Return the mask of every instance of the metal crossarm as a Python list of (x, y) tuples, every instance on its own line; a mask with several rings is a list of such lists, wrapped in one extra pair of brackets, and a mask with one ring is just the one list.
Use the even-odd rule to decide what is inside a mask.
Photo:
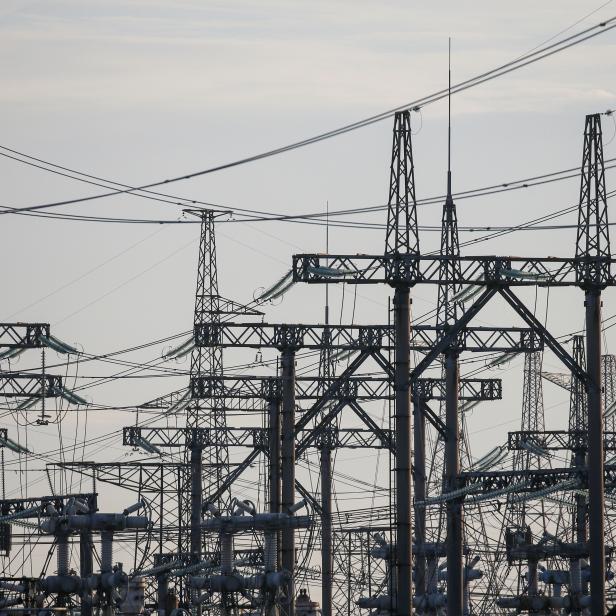
[[(545, 489), (573, 479), (579, 479), (582, 485), (586, 479), (587, 470), (568, 466), (568, 468), (542, 469), (525, 469), (509, 471), (469, 471), (460, 473), (460, 481), (461, 487), (476, 486), (476, 490), (472, 491), (473, 495), (483, 494), (508, 488), (514, 485), (518, 485), (515, 491), (522, 491), (526, 492)], [(605, 465), (605, 482), (613, 484), (616, 480), (616, 465)]]
[[(449, 284), (487, 286), (579, 286), (577, 272), (581, 269), (598, 269), (605, 273), (600, 283), (600, 287), (615, 286), (616, 279), (609, 269), (616, 260), (609, 257), (581, 257), (577, 258), (493, 256), (424, 256), (410, 254), (394, 255), (341, 255), (299, 254), (293, 256), (293, 278), (295, 282), (318, 284), (341, 282), (356, 284), (380, 284), (393, 282), (388, 272), (396, 272), (395, 282), (403, 282), (411, 286), (418, 284), (441, 284), (442, 265), (450, 265), (449, 270), (456, 273)], [(454, 263), (460, 267), (451, 267)]]
[[(338, 325), (287, 325), (260, 323), (202, 323), (195, 325), (194, 331), (195, 343), (198, 347), (271, 348), (288, 348), (323, 349), (324, 334), (327, 333), (327, 346), (332, 350), (361, 351), (394, 350), (394, 326), (373, 325), (367, 326)], [(532, 328), (508, 327), (504, 328), (479, 326), (467, 328), (458, 335), (457, 345), (461, 349), (472, 352), (526, 352), (542, 350), (543, 342), (539, 332)], [(418, 325), (411, 328), (410, 348), (415, 351), (429, 352), (447, 331), (444, 326)]]
[(62, 389), (62, 380), (61, 376), (47, 374), (17, 373), (2, 373), (0, 376), (0, 395), (8, 397), (57, 397)]
[[(253, 399), (251, 398), (276, 399), (280, 397), (280, 379), (276, 377), (266, 377), (251, 375), (213, 377), (204, 376), (191, 378), (192, 398)], [(388, 377), (353, 376), (344, 381), (337, 395), (337, 399), (360, 400), (380, 400), (393, 398)], [(460, 379), (459, 399), (465, 401), (478, 401), (502, 399), (502, 381), (498, 379)], [(296, 400), (310, 400), (320, 398), (325, 388), (329, 387), (338, 379), (316, 377), (296, 377)], [(413, 395), (429, 400), (435, 399), (440, 400), (445, 398), (445, 384), (443, 379), (434, 378), (418, 379), (414, 386)]]
[[(588, 449), (587, 439), (588, 435), (587, 431), (581, 430), (563, 431), (565, 430), (557, 430), (555, 431), (521, 431), (509, 432), (507, 446), (509, 450), (521, 450), (526, 449), (529, 445), (538, 447), (545, 450), (567, 450), (584, 451)], [(616, 432), (612, 431), (604, 431), (604, 447), (606, 451), (616, 451)]]
[[(143, 440), (156, 447), (167, 448), (181, 448), (194, 446), (205, 447), (211, 446), (214, 438), (222, 438), (225, 445), (229, 447), (250, 447), (260, 450), (266, 450), (268, 446), (268, 429), (257, 427), (217, 429), (215, 432), (207, 428), (150, 428), (129, 426), (123, 429), (124, 445), (137, 446)], [(384, 429), (347, 428), (334, 430), (336, 439), (332, 447), (343, 448), (391, 448), (393, 440), (391, 431)], [(109, 472), (129, 471), (133, 469), (132, 465), (119, 464), (73, 463), (74, 465), (104, 473)], [(298, 455), (318, 440), (319, 430), (306, 429), (297, 432), (298, 443), (297, 450)], [(152, 473), (160, 469), (160, 464), (152, 464)], [(69, 463), (59, 465), (65, 467)], [(138, 469), (138, 465), (133, 466)]]
[[(502, 381), (499, 379), (461, 379), (459, 383), (459, 392), (458, 399), (462, 401), (485, 401), (502, 399)], [(445, 380), (441, 378), (419, 378), (413, 384), (413, 396), (427, 400), (445, 400)]]
[(68, 503), (72, 499), (78, 499), (88, 505), (90, 512), (95, 512), (97, 509), (97, 493), (76, 493), (78, 494), (56, 495), (48, 496), (0, 500), (0, 511), (3, 516), (10, 515), (31, 509), (40, 509), (36, 515), (47, 515), (45, 509), (48, 504), (53, 505), (57, 512), (62, 513)]
[(98, 463), (94, 462), (66, 462), (62, 463), (48, 463), (47, 468), (51, 470), (67, 469), (85, 476), (91, 477), (99, 481), (138, 492), (154, 494), (175, 494), (178, 490), (177, 477), (186, 475), (189, 464), (166, 462), (162, 463), (152, 462), (121, 462), (117, 463), (109, 462)]
[(50, 325), (46, 323), (0, 323), (0, 348), (12, 348), (16, 349), (39, 348), (45, 346), (40, 337), (49, 338), (50, 334)]
[[(257, 398), (268, 399), (279, 399), (281, 395), (280, 390), (280, 378), (249, 375), (239, 375), (235, 376), (211, 377), (205, 376), (191, 378), (191, 388), (193, 398), (213, 398), (218, 397), (228, 399), (238, 398), (243, 399)], [(380, 399), (388, 399), (392, 397), (389, 385), (389, 380), (385, 377), (355, 376), (346, 380), (338, 392), (338, 398), (375, 400)], [(332, 385), (338, 379), (332, 378), (316, 377), (296, 377), (296, 400), (311, 400), (320, 398), (324, 390)]]

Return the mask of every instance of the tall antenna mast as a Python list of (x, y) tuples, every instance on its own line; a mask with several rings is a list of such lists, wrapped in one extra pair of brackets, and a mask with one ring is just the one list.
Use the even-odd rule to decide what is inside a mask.
[[(326, 254), (329, 255), (329, 202), (327, 199), (326, 204)], [(329, 284), (325, 284), (325, 298), (326, 302), (325, 309), (325, 324), (329, 326)]]
[(449, 38), (448, 43), (448, 143), (447, 186), (447, 197), (451, 199), (451, 38)]

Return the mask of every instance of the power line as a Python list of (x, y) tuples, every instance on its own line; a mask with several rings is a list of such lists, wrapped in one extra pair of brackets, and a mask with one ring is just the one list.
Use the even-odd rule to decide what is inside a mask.
[[(164, 195), (169, 199), (163, 199), (140, 193), (128, 193), (129, 195), (184, 206), (197, 204), (235, 211), (246, 212), (243, 219), (220, 221), (230, 223), (248, 220), (252, 222), (291, 222), (324, 225), (329, 221), (320, 219), (327, 213), (317, 212), (293, 215), (279, 215), (274, 213), (240, 208), (234, 209), (228, 206), (179, 197), (172, 195)], [(569, 168), (517, 180), (502, 182), (479, 188), (460, 191), (452, 195), (458, 200), (486, 196), (538, 186), (579, 177), (579, 170), (576, 166)], [(15, 214), (88, 222), (135, 224), (153, 224), (162, 225), (195, 224), (199, 220), (139, 219), (87, 216), (74, 214), (10, 211)], [(79, 177), (47, 167), (56, 167), (73, 174), (84, 175), (80, 172), (1, 146), (0, 149), (4, 149), (42, 164), (37, 164), (0, 152), (0, 156), (52, 173), (98, 186), (102, 185)], [(379, 205), (337, 210), (329, 213), (338, 216), (349, 216), (358, 214), (378, 212), (386, 209), (388, 205)], [(381, 229), (385, 226), (380, 223), (370, 223), (359, 221), (350, 222), (330, 219), (329, 223), (333, 226), (347, 228)], [(446, 196), (436, 195), (417, 200), (417, 205), (427, 205), (440, 204)], [(420, 230), (431, 231), (441, 231), (439, 226), (420, 226)], [(616, 158), (609, 158), (605, 162), (615, 164), (605, 166), (606, 170), (616, 168)], [(462, 231), (490, 230), (474, 226), (458, 228)], [(112, 184), (119, 184), (112, 180), (100, 180)], [(503, 227), (499, 230), (509, 229), (514, 227)], [(0, 208), (11, 210), (6, 205)], [(557, 227), (545, 227), (551, 229)]]
[[(48, 209), (65, 205), (85, 202), (122, 194), (144, 191), (168, 184), (199, 177), (271, 157), (323, 141), (384, 120), (391, 117), (397, 112), (405, 110), (417, 111), (448, 96), (449, 90), (443, 89), (429, 95), (392, 109), (320, 134), (274, 149), (206, 169), (135, 187), (118, 183), (121, 189), (97, 195), (29, 206), (22, 208), (9, 208), (0, 214)], [(477, 86), (544, 59), (616, 28), (616, 16), (615, 16), (570, 36), (522, 56), (514, 60), (452, 86), (449, 93), (456, 94)]]

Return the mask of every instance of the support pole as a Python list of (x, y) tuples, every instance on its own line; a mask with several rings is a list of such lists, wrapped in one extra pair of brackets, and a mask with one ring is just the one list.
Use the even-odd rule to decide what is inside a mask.
[(157, 576), (157, 593), (158, 611), (157, 609), (158, 616), (168, 616), (167, 610), (169, 601), (168, 596), (169, 586), (168, 581), (168, 577), (166, 573), (162, 573)]
[[(447, 500), (447, 616), (463, 616), (464, 591), (463, 540), (463, 513), (461, 500), (457, 499)], [(447, 491), (456, 490), (460, 471), (458, 400), (459, 371), (458, 354), (456, 350), (449, 349), (445, 354), (446, 404), (446, 423), (447, 439), (445, 445), (445, 483)]]
[(332, 510), (332, 469), (330, 433), (328, 429), (323, 437), (321, 449), (321, 506), (322, 510), (321, 519), (321, 558), (322, 580), (322, 597), (321, 608), (322, 616), (332, 616), (332, 585), (333, 581), (332, 558), (332, 523), (331, 518)]
[[(281, 509), (281, 447), (280, 400), (276, 398), (268, 400), (269, 440), (268, 438), (269, 454), (269, 511), (272, 513), (279, 513)], [(276, 569), (281, 567), (279, 531), (272, 531), (276, 533), (275, 549), (276, 553), (275, 557)]]
[(588, 389), (588, 484), (590, 576), (591, 616), (603, 616), (605, 612), (605, 554), (604, 531), (604, 478), (603, 405), (601, 385), (601, 291), (596, 288), (586, 289), (585, 300), (586, 320)]
[[(281, 468), (282, 490), (281, 506), (283, 513), (295, 503), (295, 353), (294, 349), (287, 347), (282, 350), (281, 364), (282, 388), (281, 457)], [(293, 528), (286, 528), (281, 531), (281, 567), (291, 575), (287, 587), (287, 596), (281, 607), (281, 616), (294, 616), (294, 582), (293, 578), (295, 563), (295, 532)]]
[(394, 297), (395, 354), (394, 363), (395, 415), (396, 447), (396, 583), (395, 613), (399, 616), (412, 616), (412, 534), (411, 511), (412, 480), (411, 471), (411, 449), (410, 444), (411, 432), (410, 391), (410, 292), (408, 286), (396, 286)]
[[(414, 453), (414, 468), (413, 479), (414, 497), (415, 503), (424, 503), (427, 495), (426, 488), (425, 430), (425, 419), (420, 407), (420, 402), (416, 397), (413, 401), (414, 413), (413, 417)], [(426, 511), (425, 506), (415, 506), (415, 513), (414, 529), (415, 545), (417, 552), (415, 556), (415, 594), (417, 598), (426, 594)]]
[[(202, 556), (202, 539), (201, 528), (202, 494), (202, 449), (199, 444), (193, 443), (190, 448), (191, 490), (190, 499), (191, 505), (190, 528), (190, 539), (191, 563), (194, 564), (201, 562)], [(202, 610), (201, 604), (195, 600), (199, 592), (195, 589), (191, 589), (191, 612), (197, 616), (201, 616)]]
[[(87, 579), (93, 574), (93, 549), (92, 532), (88, 530), (80, 531), (80, 575), (82, 579)], [(80, 601), (80, 608), (81, 616), (92, 616), (92, 591), (89, 589), (85, 589), (81, 592)]]

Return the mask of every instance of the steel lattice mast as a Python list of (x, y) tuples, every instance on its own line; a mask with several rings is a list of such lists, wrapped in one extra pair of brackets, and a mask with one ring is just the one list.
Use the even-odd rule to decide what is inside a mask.
[[(542, 375), (543, 352), (525, 353), (524, 366), (522, 412), (520, 430), (527, 433), (543, 432), (545, 427)], [(502, 537), (513, 529), (525, 534), (528, 529), (538, 531), (540, 536), (547, 530), (546, 509), (544, 501), (535, 502), (521, 501), (514, 495), (508, 499)], [(514, 451), (512, 465), (513, 471), (529, 471), (543, 469), (550, 464), (539, 450), (521, 449)], [(530, 597), (538, 595), (537, 567), (528, 567), (528, 571), (524, 571), (526, 563), (515, 568), (518, 597), (527, 593)], [(511, 564), (499, 563), (504, 568), (503, 579), (507, 579), (511, 571)]]
[[(412, 533), (411, 510), (412, 486), (411, 462), (410, 337), (410, 285), (404, 282), (406, 272), (395, 269), (390, 271), (390, 285), (394, 288), (393, 309), (395, 336), (396, 343), (394, 357), (395, 427), (397, 443), (395, 471), (395, 513), (396, 527), (394, 567), (396, 613), (400, 616), (410, 616), (412, 612)], [(418, 233), (410, 114), (409, 110), (395, 113), (393, 135), (385, 255), (420, 255)]]
[[(189, 532), (181, 534), (183, 550), (190, 553), (190, 561), (195, 564), (203, 559), (203, 538), (201, 527), (204, 490), (207, 494), (216, 493), (229, 471), (228, 449), (224, 441), (224, 430), (226, 423), (224, 399), (199, 400), (193, 398), (187, 408), (186, 424), (188, 428), (211, 428), (215, 441), (212, 445), (204, 448), (195, 442), (185, 453), (186, 462), (190, 464), (189, 481), (184, 493), (185, 505), (182, 512)], [(193, 212), (201, 218), (194, 319), (194, 328), (206, 323), (219, 324), (221, 315), (221, 300), (218, 289), (218, 275), (214, 224), (217, 213), (211, 210)], [(196, 345), (191, 354), (190, 378), (202, 376), (223, 376), (222, 348), (216, 347), (205, 348)], [(227, 504), (227, 494), (223, 493), (213, 505), (221, 509)], [(201, 605), (192, 600), (194, 613), (201, 614)], [(216, 546), (215, 539), (205, 547), (212, 553)], [(196, 599), (194, 589), (191, 596)]]
[(576, 247), (576, 257), (579, 261), (576, 268), (576, 280), (585, 292), (587, 358), (589, 501), (589, 535), (591, 598), (591, 610), (593, 614), (605, 613), (605, 554), (604, 531), (604, 436), (603, 400), (601, 384), (601, 292), (610, 279), (610, 246), (601, 123), (600, 114), (586, 116)]
[[(197, 281), (195, 298), (194, 324), (196, 328), (204, 323), (219, 324), (221, 320), (221, 300), (218, 289), (218, 271), (217, 266), (215, 233), (214, 229), (216, 212), (206, 210), (199, 213), (201, 220), (201, 227)], [(203, 488), (206, 493), (212, 493), (220, 486), (224, 478), (228, 473), (228, 450), (222, 442), (214, 447), (208, 447), (203, 453)], [(186, 423), (188, 427), (226, 428), (224, 401), (218, 399), (207, 402), (193, 400), (188, 407)], [(223, 372), (222, 348), (197, 346), (191, 352), (190, 377), (209, 376), (222, 376)]]
[(616, 414), (612, 409), (616, 403), (616, 356), (608, 354), (602, 356), (602, 381), (604, 389), (604, 399), (605, 397), (604, 407), (606, 412), (605, 423), (604, 427), (606, 431), (616, 431)]

